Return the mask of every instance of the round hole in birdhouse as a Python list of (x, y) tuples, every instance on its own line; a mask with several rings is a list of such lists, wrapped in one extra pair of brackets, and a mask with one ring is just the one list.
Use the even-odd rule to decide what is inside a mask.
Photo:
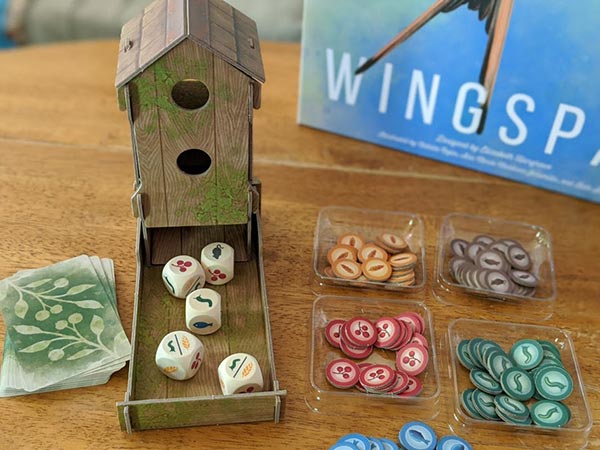
[(199, 149), (189, 149), (182, 152), (177, 159), (177, 165), (182, 172), (191, 175), (198, 175), (203, 174), (208, 171), (211, 166), (212, 162), (210, 155), (204, 151)]
[(191, 110), (198, 109), (204, 106), (208, 101), (210, 96), (208, 88), (203, 82), (192, 79), (187, 79), (178, 82), (174, 85), (171, 92), (171, 96), (174, 102), (180, 107), (184, 109)]

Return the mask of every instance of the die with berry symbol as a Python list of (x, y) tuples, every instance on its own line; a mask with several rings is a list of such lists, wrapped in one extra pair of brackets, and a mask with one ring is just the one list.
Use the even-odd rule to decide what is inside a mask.
[(178, 298), (184, 299), (192, 291), (203, 287), (205, 283), (205, 274), (200, 262), (191, 256), (181, 255), (173, 258), (166, 263), (162, 272), (163, 281), (169, 293)]
[(234, 249), (226, 243), (220, 242), (215, 242), (204, 247), (201, 253), (201, 263), (205, 271), (206, 282), (213, 285), (221, 285), (231, 281), (234, 275)]
[(264, 384), (263, 376), (258, 362), (254, 356), (246, 353), (237, 353), (229, 356), (222, 361), (218, 368), (218, 375), (221, 388), (224, 395), (229, 395), (245, 393), (259, 392), (263, 390)]
[(189, 332), (183, 331), (175, 331), (167, 334), (161, 341), (158, 347), (155, 357), (155, 363), (164, 375), (175, 380), (185, 380), (194, 376), (198, 371), (203, 360), (205, 351), (204, 346), (200, 340)]
[(202, 288), (191, 292), (186, 299), (186, 325), (189, 330), (196, 334), (207, 335), (216, 332), (221, 326), (221, 295), (214, 290), (206, 288)]

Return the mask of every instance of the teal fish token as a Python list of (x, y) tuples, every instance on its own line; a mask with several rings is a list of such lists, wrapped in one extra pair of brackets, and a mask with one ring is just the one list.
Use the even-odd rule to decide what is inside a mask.
[(569, 397), (573, 391), (573, 381), (570, 375), (564, 368), (555, 366), (545, 366), (536, 371), (534, 381), (536, 390), (539, 395), (548, 400), (560, 401)]
[(472, 338), (468, 343), (467, 350), (468, 348), (468, 353), (471, 358), (471, 360), (476, 367), (479, 368), (484, 368), (480, 361), (478, 357), (477, 348), (477, 347), (480, 343), (484, 341), (483, 339), (479, 338)]
[(530, 370), (536, 367), (543, 359), (543, 350), (538, 341), (530, 339), (522, 339), (515, 343), (511, 349), (510, 356), (517, 366), (525, 370)]
[(521, 419), (514, 416), (511, 416), (506, 414), (501, 410), (497, 408), (496, 412), (501, 420), (507, 423), (518, 425), (530, 425), (532, 424), (532, 420), (530, 416), (529, 415), (526, 417)]
[(393, 441), (389, 439), (385, 438), (381, 438), (378, 440), (382, 443), (384, 450), (399, 450), (399, 448), (397, 444)]
[(538, 342), (541, 346), (544, 351), (547, 351), (553, 354), (560, 360), (561, 360), (560, 350), (558, 349), (556, 345), (548, 341), (544, 340), (538, 340)]
[(470, 417), (475, 419), (484, 420), (480, 413), (474, 408), (472, 401), (472, 394), (476, 389), (467, 389), (462, 392), (460, 399), (462, 408)]
[(496, 343), (492, 341), (487, 340), (479, 344), (477, 349), (479, 358), (483, 366), (487, 369), (487, 359), (489, 355), (489, 352), (496, 350), (502, 351), (501, 347)]
[(491, 420), (500, 420), (496, 412), (496, 407), (494, 401), (494, 396), (488, 394), (477, 389), (471, 395), (472, 402), (474, 407), (484, 419)]
[(484, 352), (483, 357), (483, 362), (488, 372), (490, 371), (491, 361), (492, 356), (496, 355), (497, 354), (501, 354), (505, 356), (507, 356), (503, 349), (498, 346), (494, 347), (495, 346), (488, 346)]
[(398, 438), (401, 445), (407, 450), (435, 450), (437, 442), (437, 437), (433, 429), (425, 423), (417, 421), (406, 423), (400, 430)]
[(487, 393), (492, 395), (496, 395), (500, 394), (504, 391), (501, 386), (497, 381), (493, 379), (491, 375), (484, 371), (479, 369), (475, 369), (470, 372), (470, 379), (473, 384), (480, 390)]
[(569, 409), (561, 403), (548, 400), (543, 400), (535, 403), (531, 409), (531, 417), (534, 423), (542, 427), (559, 428), (568, 423), (571, 415)]
[(361, 434), (357, 433), (352, 433), (344, 436), (339, 439), (337, 443), (349, 443), (355, 446), (360, 450), (371, 450), (371, 444), (369, 439), (365, 436)]
[(456, 353), (459, 361), (462, 366), (469, 370), (476, 368), (475, 364), (474, 364), (468, 351), (468, 345), (470, 341), (468, 340), (463, 340), (458, 344)]
[(541, 363), (531, 372), (536, 371), (542, 367), (550, 365), (552, 366), (559, 367), (564, 367), (561, 361), (558, 360), (554, 357), (544, 357)]
[(490, 356), (489, 363), (489, 373), (496, 381), (500, 382), (501, 377), (504, 371), (514, 366), (512, 362), (506, 354), (499, 352), (495, 352)]
[(501, 377), (500, 383), (505, 393), (516, 400), (525, 401), (530, 399), (535, 394), (535, 387), (533, 381), (527, 372), (517, 367), (513, 367), (504, 371)]
[(437, 445), (436, 450), (473, 450), (472, 446), (465, 440), (457, 436), (453, 436), (444, 436), (439, 440)]
[(495, 397), (494, 402), (496, 406), (496, 413), (501, 412), (506, 416), (513, 417), (520, 420), (525, 420), (530, 414), (529, 410), (526, 405), (519, 401), (511, 398), (504, 394)]
[(385, 450), (385, 448), (383, 444), (379, 438), (369, 437), (370, 445), (370, 450)]

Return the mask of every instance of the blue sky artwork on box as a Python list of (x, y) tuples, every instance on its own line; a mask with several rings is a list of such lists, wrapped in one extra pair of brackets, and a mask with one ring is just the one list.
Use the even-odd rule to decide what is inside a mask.
[(446, 162), (520, 181), (600, 203), (600, 42), (596, 32), (600, 24), (600, 3), (596, 0), (382, 0), (305, 0), (299, 109), (298, 121), (302, 124)]

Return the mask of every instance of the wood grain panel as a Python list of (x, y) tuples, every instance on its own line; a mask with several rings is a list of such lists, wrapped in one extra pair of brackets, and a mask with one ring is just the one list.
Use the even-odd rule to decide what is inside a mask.
[(189, 9), (190, 13), (188, 17), (189, 29), (190, 35), (202, 42), (206, 45), (210, 45), (209, 6), (208, 0), (189, 0)]
[(180, 228), (172, 227), (166, 228), (157, 228), (151, 229), (151, 265), (164, 265), (173, 257), (180, 255), (189, 254), (182, 251), (182, 231)]

